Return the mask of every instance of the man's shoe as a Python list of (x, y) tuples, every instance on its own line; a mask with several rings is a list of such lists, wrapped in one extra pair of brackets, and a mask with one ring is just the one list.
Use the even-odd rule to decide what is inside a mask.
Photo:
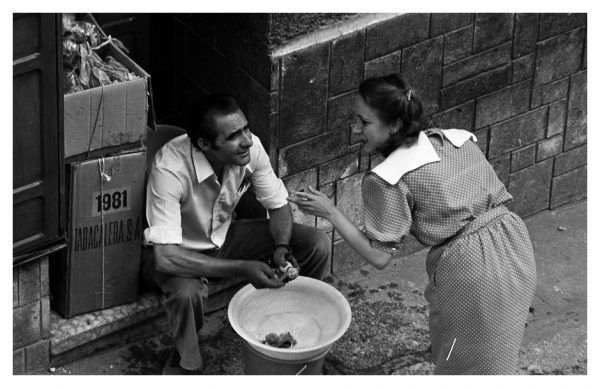
[(168, 356), (166, 361), (162, 370), (162, 375), (190, 375), (197, 374), (201, 372), (203, 368), (203, 363), (197, 368), (193, 370), (189, 370), (184, 368), (180, 366), (180, 357), (176, 349), (172, 349)]

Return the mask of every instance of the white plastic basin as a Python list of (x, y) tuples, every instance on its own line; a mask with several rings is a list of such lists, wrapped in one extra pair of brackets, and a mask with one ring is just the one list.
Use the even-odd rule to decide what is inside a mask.
[[(278, 289), (256, 289), (250, 283), (237, 292), (229, 303), (228, 312), (229, 321), (235, 331), (251, 346), (259, 352), (273, 358), (281, 360), (306, 360), (328, 351), (335, 341), (339, 339), (349, 327), (351, 319), (351, 311), (347, 300), (337, 289), (322, 281), (307, 277), (301, 276)], [(279, 348), (260, 343), (270, 333), (281, 334), (289, 331), (297, 342), (292, 348)]]

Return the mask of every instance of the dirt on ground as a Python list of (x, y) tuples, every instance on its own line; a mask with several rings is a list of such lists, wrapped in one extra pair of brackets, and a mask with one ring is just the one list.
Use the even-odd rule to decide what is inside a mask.
[(327, 357), (324, 368), (324, 374), (362, 374), (366, 375), (383, 374), (398, 374), (408, 368), (429, 363), (426, 374), (434, 369), (430, 361), (429, 337), (427, 318), (428, 310), (421, 290), (415, 289), (411, 292), (400, 290), (398, 284), (390, 282), (374, 287), (365, 286), (357, 281), (347, 284), (337, 284), (348, 299), (352, 310), (352, 319), (350, 327), (343, 337), (336, 343)]

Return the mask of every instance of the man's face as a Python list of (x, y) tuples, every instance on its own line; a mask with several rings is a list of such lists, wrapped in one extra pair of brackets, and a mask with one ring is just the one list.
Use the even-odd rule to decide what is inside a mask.
[(218, 134), (214, 142), (213, 147), (202, 147), (208, 159), (214, 164), (222, 166), (229, 164), (241, 166), (248, 164), (250, 161), (250, 148), (253, 144), (251, 132), (248, 126), (248, 122), (242, 112), (239, 110), (235, 112), (227, 115), (216, 115), (214, 122)]

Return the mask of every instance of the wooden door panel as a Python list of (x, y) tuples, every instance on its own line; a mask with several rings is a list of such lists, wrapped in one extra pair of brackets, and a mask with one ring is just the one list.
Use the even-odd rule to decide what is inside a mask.
[(13, 255), (20, 254), (50, 243), (61, 238), (61, 227), (60, 222), (61, 210), (60, 193), (62, 158), (62, 151), (60, 139), (61, 123), (60, 110), (62, 106), (62, 89), (60, 85), (62, 70), (58, 55), (61, 44), (60, 23), (60, 14), (13, 14), (13, 21)]
[(25, 14), (13, 19), (13, 60), (16, 60), (32, 54), (39, 53), (40, 49), (40, 38), (41, 14)]
[(45, 236), (43, 213), (44, 213), (44, 196), (37, 196), (27, 201), (15, 204), (13, 211), (13, 215), (16, 221), (13, 231), (14, 250), (26, 245), (30, 245), (44, 240)]
[(40, 101), (42, 87), (41, 71), (34, 70), (13, 77), (13, 113), (14, 127), (18, 130), (13, 139), (13, 187), (17, 189), (43, 179), (44, 172), (42, 158), (42, 128), (40, 120), (41, 114), (40, 110), (41, 106)]

